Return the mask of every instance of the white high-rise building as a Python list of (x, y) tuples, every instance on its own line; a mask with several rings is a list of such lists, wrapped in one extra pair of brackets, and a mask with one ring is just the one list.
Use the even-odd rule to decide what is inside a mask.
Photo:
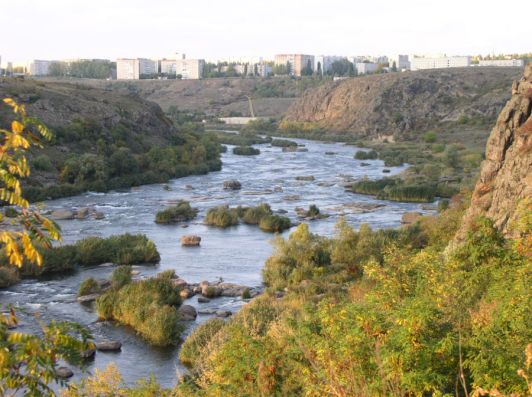
[(320, 55), (314, 57), (314, 71), (318, 73), (318, 72), (322, 75), (329, 73), (332, 69), (332, 65), (335, 61), (339, 61), (343, 59), (347, 59), (346, 57), (340, 56), (328, 56)]
[(524, 60), (522, 59), (504, 59), (502, 60), (480, 60), (479, 62), (479, 66), (487, 66), (508, 67), (524, 67)]
[(116, 60), (117, 66), (117, 80), (137, 80), (144, 76), (152, 76), (158, 74), (158, 62), (150, 59), (142, 58), (130, 59), (124, 58), (120, 58)]
[(361, 63), (357, 63), (355, 64), (355, 68), (357, 72), (358, 75), (366, 74), (375, 72), (378, 67), (378, 63), (373, 63), (363, 62)]
[(29, 67), (29, 71), (30, 75), (35, 76), (44, 76), (49, 74), (49, 68), (52, 62), (53, 61), (43, 60), (34, 60), (30, 63)]
[(436, 69), (444, 68), (463, 67), (467, 67), (471, 65), (471, 56), (432, 57), (417, 57), (415, 56), (410, 58), (410, 66), (411, 70)]
[(184, 58), (176, 60), (176, 74), (181, 76), (182, 79), (202, 79), (205, 65), (205, 61), (202, 59), (186, 59), (183, 55)]
[(389, 69), (393, 67), (394, 62), (398, 71), (404, 70), (408, 70), (410, 69), (410, 65), (409, 56), (407, 55), (396, 54), (388, 56)]

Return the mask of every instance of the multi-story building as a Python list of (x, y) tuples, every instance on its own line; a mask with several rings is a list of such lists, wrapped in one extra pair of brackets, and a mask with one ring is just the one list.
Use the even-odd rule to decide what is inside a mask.
[(307, 69), (311, 74), (314, 70), (314, 55), (296, 54), (279, 54), (275, 56), (275, 61), (274, 61), (276, 65), (290, 65), (290, 75), (301, 76)]
[(49, 74), (49, 68), (52, 62), (53, 61), (43, 60), (34, 60), (30, 63), (29, 67), (29, 71), (30, 75), (35, 76), (44, 76)]
[(162, 74), (175, 76), (177, 73), (177, 61), (175, 60), (163, 59), (159, 61), (160, 67), (160, 73)]
[(448, 57), (444, 56), (440, 57), (417, 57), (415, 56), (410, 58), (410, 66), (411, 70), (434, 69), (446, 68), (461, 67), (467, 67), (471, 65), (471, 56), (456, 56)]
[(272, 74), (272, 68), (270, 65), (263, 63), (259, 63), (255, 65), (256, 67), (256, 74), (260, 77), (267, 77)]
[(202, 59), (186, 59), (184, 55), (183, 58), (176, 60), (176, 74), (181, 76), (182, 79), (202, 79), (205, 65), (205, 61)]
[(327, 56), (321, 55), (319, 56), (315, 56), (314, 59), (314, 70), (316, 73), (320, 73), (322, 75), (329, 73), (332, 69), (332, 65), (335, 61), (339, 61), (343, 59), (346, 59), (346, 57), (338, 56)]
[(357, 63), (355, 64), (355, 68), (357, 72), (358, 75), (366, 74), (375, 72), (378, 67), (378, 63), (362, 62), (361, 63)]
[(117, 68), (117, 80), (136, 80), (142, 77), (153, 76), (159, 74), (158, 62), (150, 59), (142, 58), (131, 59), (125, 58), (120, 58), (116, 60)]
[(388, 61), (390, 70), (393, 66), (395, 62), (396, 69), (400, 71), (403, 70), (409, 70), (410, 68), (409, 56), (407, 55), (396, 54), (389, 56), (388, 57)]
[(479, 66), (487, 66), (508, 67), (524, 67), (525, 64), (523, 59), (504, 59), (500, 60), (479, 60)]

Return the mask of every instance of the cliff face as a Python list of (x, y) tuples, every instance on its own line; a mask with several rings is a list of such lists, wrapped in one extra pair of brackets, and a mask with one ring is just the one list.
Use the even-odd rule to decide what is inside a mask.
[(492, 219), (496, 227), (508, 237), (516, 237), (516, 232), (512, 230), (512, 224), (516, 217), (516, 208), (523, 199), (532, 197), (532, 119), (531, 115), (532, 105), (532, 64), (528, 64), (522, 79), (513, 83), (511, 98), (501, 112), (488, 140), (486, 150), (486, 159), (482, 164), (480, 177), (474, 190), (470, 207), (466, 214), (462, 228), (458, 236), (463, 237), (471, 222), (475, 217), (483, 215)]
[(308, 91), (289, 108), (284, 120), (312, 122), (329, 131), (342, 132), (366, 137), (393, 136), (400, 138), (410, 131), (434, 128), (437, 122), (458, 120), (461, 115), (494, 119), (500, 111), (509, 97), (506, 89), (513, 79), (517, 79), (522, 71), (514, 68), (465, 68), (457, 69), (421, 71), (404, 73), (395, 73), (358, 77), (328, 84)]

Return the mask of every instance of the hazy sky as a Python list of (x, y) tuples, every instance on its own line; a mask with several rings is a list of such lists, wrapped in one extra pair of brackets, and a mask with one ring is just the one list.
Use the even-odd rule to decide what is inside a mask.
[(338, 0), (334, 1), (262, 0), (82, 0), (0, 0), (0, 53), (3, 65), (8, 60), (19, 62), (35, 59), (143, 57), (167, 57), (177, 52), (208, 59), (260, 56), (269, 57), (276, 53), (291, 52), (338, 55), (413, 53), (477, 54), (532, 51), (532, 0), (495, 1), (491, 0)]

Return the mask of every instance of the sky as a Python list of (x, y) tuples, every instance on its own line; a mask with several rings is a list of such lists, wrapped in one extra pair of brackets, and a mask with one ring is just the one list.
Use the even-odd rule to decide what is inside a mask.
[(532, 0), (497, 1), (491, 0), (339, 0), (332, 1), (242, 0), (215, 1), (203, 0), (0, 0), (0, 54), (4, 66), (7, 61), (19, 63), (35, 59), (49, 59), (147, 57), (158, 58), (186, 54), (188, 58), (203, 58), (208, 60), (257, 57), (272, 58), (275, 53), (304, 53), (318, 55), (363, 55), (428, 54), (467, 55), (498, 53), (532, 52), (532, 23), (527, 19), (532, 13)]

